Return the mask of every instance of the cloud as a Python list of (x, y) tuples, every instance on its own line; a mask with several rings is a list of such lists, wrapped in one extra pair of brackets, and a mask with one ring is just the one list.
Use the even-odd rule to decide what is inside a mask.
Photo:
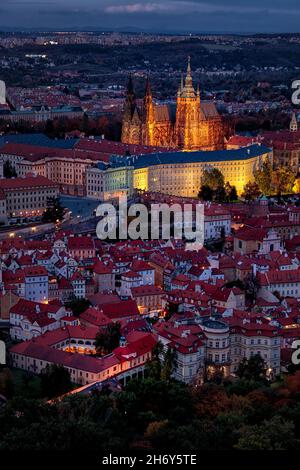
[(300, 14), (300, 8), (294, 8), (290, 9), (284, 8), (265, 7), (257, 6), (242, 6), (234, 4), (215, 4), (203, 2), (178, 0), (169, 0), (162, 2), (145, 2), (109, 5), (104, 8), (105, 13), (112, 14), (125, 14), (148, 13), (169, 13), (173, 14), (202, 13), (231, 13), (235, 14), (239, 13), (244, 14), (249, 14), (254, 13), (261, 14), (266, 12), (272, 14), (289, 14), (291, 15)]
[[(123, 5), (114, 5), (105, 7), (104, 11), (107, 13), (117, 14), (122, 13), (151, 13), (156, 12), (169, 11), (173, 2), (161, 3), (163, 4), (155, 3), (139, 3)], [(175, 5), (175, 9), (177, 9), (177, 5)]]
[(22, 1), (12, 0), (14, 1), (9, 1), (7, 4), (7, 6), (15, 6), (15, 5), (24, 7), (29, 6), (29, 7), (33, 5), (34, 6), (38, 5), (40, 6), (55, 5), (59, 5), (59, 3), (55, 1), (49, 1), (39, 0), (41, 1), (36, 0)]

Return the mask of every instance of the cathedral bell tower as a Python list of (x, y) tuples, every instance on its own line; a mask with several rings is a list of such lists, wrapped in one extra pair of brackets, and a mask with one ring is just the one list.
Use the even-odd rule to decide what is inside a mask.
[(193, 86), (190, 61), (190, 57), (189, 56), (185, 81), (181, 80), (181, 84), (178, 91), (177, 96), (176, 123), (175, 129), (176, 137), (176, 145), (180, 148), (187, 151), (197, 149), (200, 143), (199, 127), (200, 113), (200, 92), (198, 87), (197, 92), (196, 92)]
[(296, 116), (294, 112), (293, 111), (292, 117), (290, 123), (290, 131), (292, 132), (296, 132), (298, 129), (298, 124)]
[(154, 135), (155, 123), (155, 118), (153, 101), (151, 89), (150, 81), (149, 77), (147, 77), (145, 93), (143, 105), (143, 142), (147, 145), (155, 145)]
[(124, 107), (124, 117), (128, 118), (130, 121), (132, 118), (133, 114), (136, 107), (136, 101), (135, 94), (133, 88), (133, 84), (131, 74), (128, 81), (126, 95)]
[(136, 99), (133, 86), (132, 78), (130, 74), (129, 78), (127, 88), (125, 101), (123, 111), (122, 131), (121, 140), (124, 143), (140, 144), (140, 117), (136, 102)]

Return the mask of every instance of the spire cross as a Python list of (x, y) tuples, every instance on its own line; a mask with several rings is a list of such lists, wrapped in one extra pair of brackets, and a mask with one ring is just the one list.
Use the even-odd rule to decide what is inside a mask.
[(189, 75), (191, 71), (190, 59), (191, 59), (190, 55), (189, 54), (188, 59), (188, 64), (187, 71)]
[(188, 56), (188, 62), (186, 78), (185, 83), (185, 87), (191, 90), (192, 90), (193, 87), (192, 82), (191, 66), (190, 63), (190, 56)]

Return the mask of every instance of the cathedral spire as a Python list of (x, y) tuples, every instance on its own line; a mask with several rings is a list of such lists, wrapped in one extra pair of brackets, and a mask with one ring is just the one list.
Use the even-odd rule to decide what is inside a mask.
[(191, 75), (191, 69), (190, 60), (190, 56), (188, 56), (188, 63), (187, 70), (187, 74)]
[(152, 99), (151, 85), (149, 75), (147, 75), (146, 85), (145, 92), (145, 97), (151, 97)]
[(298, 124), (296, 116), (294, 112), (293, 111), (292, 117), (290, 123), (290, 131), (294, 132), (298, 130)]
[(184, 81), (183, 74), (181, 71), (181, 79), (180, 84), (178, 88), (177, 96), (180, 97), (184, 87)]
[(192, 77), (190, 59), (190, 55), (188, 58), (188, 62), (186, 75), (185, 82), (184, 86), (182, 90), (182, 95), (187, 98), (194, 98), (195, 96), (195, 91), (193, 85)]
[(146, 84), (143, 107), (143, 120), (148, 124), (154, 122), (154, 111), (153, 104), (151, 87), (150, 80), (149, 76), (147, 76)]
[(190, 60), (190, 56), (188, 56), (188, 62), (186, 78), (186, 88), (187, 86), (192, 87), (192, 78), (191, 69)]
[(125, 102), (124, 107), (124, 114), (127, 118), (131, 119), (133, 115), (134, 111), (136, 107), (136, 100), (134, 91), (132, 77), (130, 73), (127, 86)]
[(127, 85), (127, 94), (134, 94), (133, 87), (133, 85), (132, 76), (130, 72)]

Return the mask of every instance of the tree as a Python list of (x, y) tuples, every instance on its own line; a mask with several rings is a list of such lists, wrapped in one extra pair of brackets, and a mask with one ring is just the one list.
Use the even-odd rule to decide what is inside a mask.
[(159, 340), (154, 347), (152, 351), (152, 355), (151, 360), (149, 360), (146, 364), (146, 373), (147, 377), (157, 380), (159, 380), (161, 376), (161, 373), (162, 367), (160, 358), (163, 353), (163, 346), (162, 344)]
[(207, 200), (215, 200), (218, 202), (222, 202), (226, 199), (226, 194), (224, 186), (224, 177), (220, 170), (216, 168), (211, 168), (204, 171), (201, 179), (201, 183), (200, 190), (198, 196), (200, 199)]
[(0, 394), (4, 395), (7, 399), (12, 398), (12, 397), (14, 393), (14, 385), (13, 376), (9, 368), (6, 367), (1, 371), (0, 376)]
[(215, 201), (219, 202), (224, 202), (226, 198), (226, 194), (224, 186), (219, 186), (215, 191)]
[(254, 172), (254, 174), (255, 180), (260, 190), (263, 194), (268, 195), (272, 194), (272, 176), (273, 172), (271, 163), (270, 162), (268, 158), (262, 165), (261, 169), (258, 170)]
[(300, 192), (300, 177), (298, 176), (297, 175), (293, 189), (293, 191), (297, 194), (299, 194)]
[(158, 342), (152, 351), (152, 356), (151, 361), (148, 361), (147, 366), (147, 376), (156, 380), (161, 380), (165, 382), (170, 382), (172, 374), (176, 365), (176, 351), (172, 348), (169, 347), (165, 350), (161, 342)]
[(288, 194), (293, 192), (294, 183), (296, 178), (294, 173), (289, 169), (284, 167), (280, 167), (273, 171), (272, 176), (272, 185), (273, 193), (277, 195), (280, 198), (281, 194), (288, 193)]
[(244, 278), (244, 287), (247, 298), (255, 302), (260, 285), (259, 284), (258, 279), (253, 273)]
[(63, 218), (65, 210), (62, 206), (60, 202), (59, 198), (49, 198), (48, 205), (48, 206), (42, 217), (43, 222), (54, 222), (61, 221)]
[(41, 388), (43, 396), (50, 398), (57, 397), (65, 393), (66, 393), (72, 389), (72, 385), (69, 371), (61, 365), (56, 364), (52, 364), (46, 366), (43, 370), (40, 375), (41, 381)]
[(238, 197), (236, 187), (231, 185), (229, 182), (226, 182), (225, 187), (225, 200), (229, 202), (238, 200)]
[(17, 174), (15, 169), (9, 160), (7, 160), (4, 162), (3, 169), (3, 174), (5, 178), (8, 178), (17, 177)]
[(259, 187), (257, 183), (255, 182), (249, 182), (244, 186), (244, 190), (242, 196), (245, 200), (249, 202), (256, 199), (260, 196), (261, 192)]
[(224, 187), (224, 177), (222, 173), (219, 169), (215, 168), (210, 168), (212, 169), (208, 169), (204, 170), (201, 180), (201, 186), (206, 186), (210, 187), (212, 191), (216, 191), (219, 187)]
[(198, 198), (205, 201), (212, 201), (214, 193), (210, 186), (205, 185), (201, 185), (200, 190), (198, 194)]
[(75, 297), (67, 302), (66, 303), (66, 307), (71, 309), (73, 314), (73, 315), (77, 317), (91, 306), (91, 304), (89, 300), (84, 298), (81, 298), (79, 299)]
[(101, 330), (97, 333), (95, 340), (95, 344), (97, 352), (102, 355), (110, 354), (114, 349), (118, 347), (120, 340), (121, 334), (120, 329), (121, 331), (121, 324), (118, 322), (114, 323), (110, 323), (105, 331)]
[(244, 358), (240, 363), (236, 372), (237, 376), (241, 378), (246, 378), (244, 379), (256, 381), (265, 380), (266, 376), (266, 369), (264, 361), (262, 357), (258, 354), (252, 356), (248, 359)]
[(162, 367), (161, 374), (161, 379), (166, 381), (170, 381), (173, 372), (175, 367), (176, 359), (176, 351), (172, 348), (168, 347), (168, 348), (164, 354)]
[(299, 398), (300, 388), (300, 364), (295, 364), (291, 363), (295, 367), (291, 372), (289, 368), (289, 372), (292, 375), (289, 375), (284, 377), (284, 385), (291, 395), (298, 396)]
[(246, 426), (241, 429), (238, 442), (235, 446), (236, 449), (243, 450), (285, 450), (300, 449), (300, 443), (298, 439), (296, 439), (295, 432), (295, 427), (293, 422), (284, 420), (278, 416), (273, 416), (270, 420), (266, 420), (261, 424), (250, 426)]

